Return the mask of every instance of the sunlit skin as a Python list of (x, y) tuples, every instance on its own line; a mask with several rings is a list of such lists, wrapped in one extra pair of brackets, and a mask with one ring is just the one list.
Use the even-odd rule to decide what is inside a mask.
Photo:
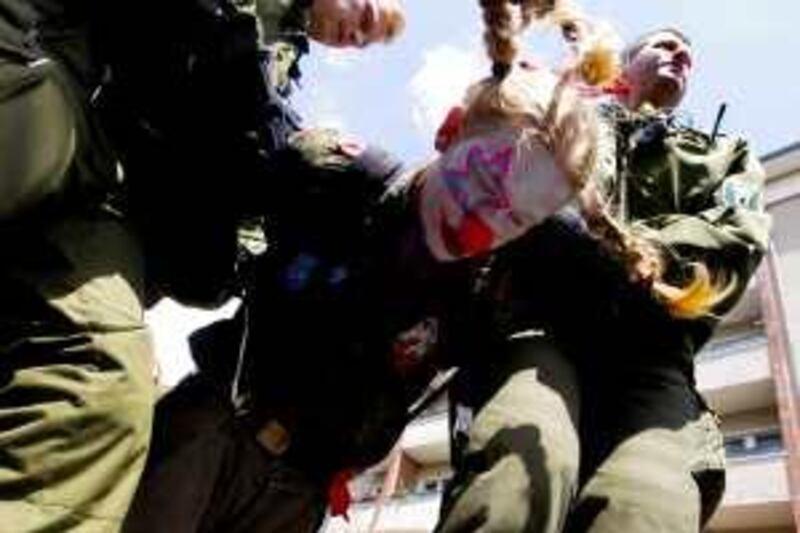
[(625, 67), (625, 77), (630, 86), (630, 92), (627, 96), (625, 103), (630, 109), (637, 109), (647, 102), (658, 109), (673, 109), (679, 104), (685, 94), (693, 63), (690, 45), (678, 35), (669, 31), (661, 31), (649, 36), (638, 49)]
[(388, 42), (401, 32), (404, 26), (404, 14), (399, 0), (315, 0), (310, 9), (309, 35), (316, 41), (328, 46), (340, 48), (351, 47), (364, 47), (377, 42)]

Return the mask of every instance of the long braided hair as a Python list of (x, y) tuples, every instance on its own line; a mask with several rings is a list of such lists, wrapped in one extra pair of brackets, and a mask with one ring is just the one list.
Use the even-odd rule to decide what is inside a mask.
[(519, 51), (519, 35), (535, 21), (543, 19), (556, 10), (557, 0), (520, 0), (516, 1), (502, 0), (479, 0), (485, 25), (484, 39), (488, 55), (493, 64), (493, 71), (497, 77), (501, 77), (509, 71)]
[[(619, 76), (619, 56), (611, 42), (614, 37), (605, 26), (598, 29), (576, 4), (562, 0), (479, 0), (485, 26), (484, 39), (488, 56), (492, 64), (492, 76), (473, 85), (468, 92), (459, 138), (477, 135), (498, 126), (520, 125), (530, 127), (532, 118), (539, 130), (537, 134), (552, 151), (577, 195), (578, 206), (589, 230), (611, 254), (622, 261), (633, 281), (648, 285), (654, 296), (664, 304), (671, 315), (680, 318), (696, 318), (710, 314), (712, 308), (728, 296), (730, 289), (712, 280), (707, 268), (699, 263), (693, 264), (689, 283), (681, 288), (664, 281), (665, 263), (661, 251), (648, 239), (613, 217), (605, 200), (590, 179), (596, 161), (597, 129), (595, 108), (574, 90), (574, 85), (597, 86), (613, 83)], [(546, 21), (560, 28), (573, 53), (574, 61), (560, 76), (549, 104), (531, 98), (525, 87), (537, 73), (524, 75), (515, 65), (520, 49), (520, 36), (529, 26), (540, 21)]]

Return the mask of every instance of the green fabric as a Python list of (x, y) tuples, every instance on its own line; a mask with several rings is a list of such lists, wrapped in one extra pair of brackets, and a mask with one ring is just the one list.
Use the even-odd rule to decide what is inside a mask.
[(296, 44), (289, 42), (276, 41), (268, 46), (271, 57), (268, 67), (267, 74), (269, 83), (279, 91), (286, 91), (289, 87), (292, 80), (291, 75), (292, 68), (300, 58), (300, 52)]
[(306, 22), (306, 9), (304, 0), (243, 0), (239, 8), (258, 17), (259, 34), (263, 45), (267, 50), (270, 56), (269, 68), (267, 74), (269, 82), (278, 90), (282, 92), (287, 90), (291, 81), (291, 72), (301, 55), (301, 51), (293, 37), (305, 34)]
[[(724, 482), (724, 449), (722, 435), (713, 414), (706, 412), (678, 428), (653, 427), (630, 436), (617, 446), (581, 491), (574, 510), (570, 531), (590, 531), (594, 533), (638, 532), (693, 533), (707, 522), (721, 498)], [(629, 415), (623, 411), (617, 416), (624, 417)]]
[(617, 109), (614, 119), (618, 130), (630, 132), (608, 145), (629, 147), (621, 160), (627, 165), (625, 172), (603, 172), (598, 176), (602, 188), (610, 197), (615, 208), (639, 233), (657, 244), (663, 250), (673, 272), (681, 272), (690, 262), (699, 261), (707, 265), (714, 277), (734, 283), (734, 287), (730, 294), (714, 311), (720, 315), (731, 308), (744, 290), (768, 245), (770, 218), (764, 211), (764, 172), (745, 140), (720, 135), (715, 140), (701, 131), (669, 124), (663, 137), (655, 133), (647, 135), (662, 118), (657, 115), (635, 114)]
[[(78, 91), (70, 69), (26, 39), (25, 19), (0, 18), (0, 217), (0, 245), (3, 258), (0, 269), (0, 529), (19, 532), (112, 532), (119, 529), (144, 464), (149, 438), (154, 389), (151, 338), (143, 323), (142, 292), (142, 262), (138, 243), (122, 222), (84, 194), (96, 185), (116, 182), (113, 158), (83, 112), (85, 99)], [(3, 17), (20, 5), (2, 0)]]
[(68, 167), (74, 155), (76, 140), (76, 120), (63, 83), (56, 74), (57, 66), (52, 60), (32, 54), (22, 46), (23, 33), (0, 21), (0, 155), (0, 220), (23, 213), (49, 195), (62, 189), (66, 180)]
[(494, 364), (473, 368), (455, 383), (451, 395), (455, 414), (469, 406), (475, 417), (470, 426), (455, 421), (456, 435), (466, 429), (466, 444), (453, 448), (456, 474), (446, 492), (438, 531), (529, 532), (644, 532), (695, 533), (710, 516), (720, 500), (724, 475), (724, 446), (717, 420), (697, 403), (691, 386), (672, 369), (653, 365), (636, 369), (587, 372), (542, 336), (510, 341)]
[[(44, 201), (68, 203), (75, 202), (98, 205), (111, 199), (118, 185), (116, 159), (105, 135), (89, 111), (90, 90), (97, 85), (95, 59), (89, 51), (89, 33), (79, 13), (73, 12), (62, 1), (45, 0), (35, 5), (17, 0), (0, 0), (0, 132), (0, 220), (25, 213)], [(60, 23), (51, 18), (62, 11), (68, 13)]]
[(286, 29), (287, 24), (293, 25), (298, 27), (288, 29), (301, 31), (305, 28), (297, 25), (303, 23), (299, 20), (286, 20), (295, 14), (295, 10), (302, 10), (301, 4), (303, 0), (245, 0), (241, 3), (247, 11), (253, 12), (258, 16), (260, 23), (260, 29), (263, 42), (268, 43), (275, 41)]
[[(464, 451), (467, 456), (481, 459), (467, 462), (458, 470), (442, 504), (442, 519), (436, 531), (443, 532), (468, 531), (513, 531), (560, 532), (578, 486), (579, 446), (576, 422), (578, 400), (574, 370), (565, 360), (550, 350), (539, 350), (534, 355), (536, 362), (527, 368), (505, 374), (505, 379), (488, 401), (477, 410)], [(462, 398), (463, 389), (455, 386), (451, 399), (455, 405), (474, 405), (476, 391), (470, 388)], [(456, 464), (462, 459), (457, 448), (453, 451)]]
[[(720, 501), (724, 485), (724, 445), (718, 423), (694, 390), (692, 358), (712, 332), (713, 320), (679, 322), (652, 311), (632, 291), (605, 289), (603, 277), (580, 273), (581, 249), (565, 239), (542, 243), (565, 254), (539, 249), (542, 258), (546, 252), (553, 269), (527, 269), (523, 261), (510, 264), (509, 299), (532, 306), (493, 306), (495, 312), (507, 311), (516, 329), (499, 342), (498, 353), (474, 353), (452, 393), (456, 414), (471, 406), (475, 418), (467, 433), (457, 437), (464, 418), (454, 417), (454, 480), (445, 497), (439, 531), (623, 532), (628, 531), (691, 533), (700, 530)], [(767, 246), (769, 219), (763, 212), (763, 173), (743, 140), (720, 137), (713, 139), (701, 132), (677, 126), (660, 115), (633, 114), (616, 107), (605, 111), (595, 180), (608, 199), (613, 213), (664, 250), (669, 276), (696, 261), (704, 263), (712, 274), (735, 283), (735, 289), (713, 312), (720, 314), (730, 308), (741, 294)], [(514, 334), (544, 326), (556, 332), (552, 344), (544, 337), (519, 342)], [(539, 285), (545, 284), (580, 295), (586, 304), (577, 303), (565, 314), (566, 297)], [(546, 237), (547, 233), (531, 236), (531, 244)], [(593, 307), (608, 312), (593, 316)], [(492, 267), (504, 274), (499, 260)], [(515, 287), (513, 277), (523, 280)]]
[(25, 248), (20, 247), (0, 274), (0, 286), (4, 297), (0, 306), (0, 494), (0, 517), (17, 532), (107, 532), (117, 530), (132, 496), (146, 457), (154, 392), (150, 337), (143, 323), (141, 263), (136, 242), (118, 221), (101, 217), (67, 219), (38, 234), (31, 232), (24, 234)]
[(3, 155), (0, 161), (0, 220), (19, 214), (30, 208), (49, 195), (60, 190), (64, 185), (68, 165), (72, 160), (75, 144), (75, 123), (62, 91), (52, 78), (47, 76), (46, 71), (53, 64), (48, 62), (32, 68), (21, 66), (0, 57), (0, 151)]

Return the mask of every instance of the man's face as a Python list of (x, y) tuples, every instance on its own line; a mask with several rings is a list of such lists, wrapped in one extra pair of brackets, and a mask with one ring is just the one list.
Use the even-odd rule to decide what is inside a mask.
[(387, 42), (402, 30), (404, 22), (403, 11), (398, 0), (314, 0), (310, 10), (310, 18), (309, 35), (315, 40), (323, 44), (334, 47), (363, 47), (376, 42)]
[(679, 104), (685, 93), (692, 64), (691, 47), (680, 36), (668, 31), (660, 31), (649, 36), (631, 58), (625, 70), (626, 77), (631, 86), (631, 92), (636, 106), (649, 103), (658, 108), (674, 108)]

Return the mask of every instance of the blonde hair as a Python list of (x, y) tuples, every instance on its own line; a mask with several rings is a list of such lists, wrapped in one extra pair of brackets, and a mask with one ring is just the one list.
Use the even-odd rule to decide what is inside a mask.
[(484, 40), (489, 57), (493, 64), (508, 68), (512, 65), (519, 51), (518, 36), (535, 20), (542, 19), (555, 9), (557, 0), (520, 0), (513, 5), (509, 0), (478, 0), (482, 10), (485, 27)]
[(592, 182), (578, 194), (579, 207), (589, 230), (610, 253), (622, 261), (632, 282), (648, 284), (654, 297), (666, 307), (671, 316), (682, 319), (695, 319), (712, 315), (714, 308), (728, 298), (736, 286), (735, 279), (714, 278), (704, 264), (697, 262), (690, 263), (691, 273), (688, 283), (683, 286), (677, 286), (664, 281), (666, 267), (663, 253), (642, 229), (638, 231), (617, 222), (611, 215), (606, 204), (599, 194)]
[[(654, 296), (666, 306), (671, 315), (680, 318), (696, 318), (709, 315), (714, 307), (729, 295), (732, 284), (722, 280), (713, 280), (705, 265), (692, 263), (692, 280), (682, 288), (663, 281), (665, 267), (662, 253), (653, 243), (615, 220), (595, 187), (588, 182), (594, 168), (597, 155), (597, 117), (592, 105), (579, 95), (571, 81), (581, 80), (588, 85), (602, 86), (616, 81), (621, 68), (616, 35), (611, 28), (595, 22), (575, 4), (564, 0), (520, 0), (512, 5), (511, 0), (479, 0), (486, 29), (484, 35), (487, 53), (493, 64), (493, 76), (477, 83), (468, 90), (459, 138), (475, 136), (496, 128), (518, 128), (521, 135), (534, 135), (548, 147), (575, 190), (583, 189), (576, 199), (590, 232), (621, 260), (634, 280), (649, 283)], [(546, 71), (541, 69), (528, 75), (513, 64), (519, 53), (519, 36), (533, 22), (545, 19), (559, 27), (574, 53), (575, 60), (570, 69), (562, 73), (550, 91), (534, 90), (537, 81)]]
[(386, 36), (384, 40), (386, 44), (390, 43), (400, 35), (405, 30), (406, 23), (404, 11), (398, 7), (398, 8), (390, 11), (387, 16), (387, 27)]
[(513, 128), (519, 132), (519, 139), (537, 138), (552, 154), (574, 189), (582, 188), (595, 165), (597, 128), (596, 115), (588, 102), (582, 99), (566, 77), (558, 77), (548, 72), (532, 72), (516, 67), (501, 79), (494, 77), (487, 78), (469, 88), (465, 102), (464, 115), (459, 138), (474, 137), (498, 128)]

